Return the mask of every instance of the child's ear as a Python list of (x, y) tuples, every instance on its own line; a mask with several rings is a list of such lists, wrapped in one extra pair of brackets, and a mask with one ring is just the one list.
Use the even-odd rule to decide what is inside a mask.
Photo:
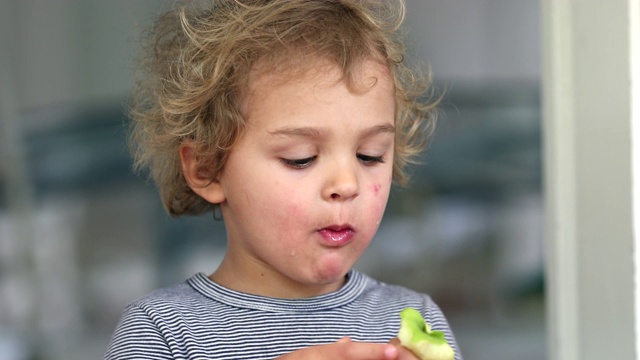
[(194, 147), (190, 144), (186, 143), (181, 145), (179, 151), (181, 162), (182, 171), (188, 185), (194, 192), (207, 201), (213, 204), (218, 204), (223, 202), (226, 199), (222, 186), (217, 180), (213, 180), (207, 177), (203, 177), (196, 157)]

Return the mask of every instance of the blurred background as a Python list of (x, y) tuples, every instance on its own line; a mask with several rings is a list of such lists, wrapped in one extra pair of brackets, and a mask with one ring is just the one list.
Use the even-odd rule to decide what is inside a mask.
[[(172, 0), (0, 0), (0, 360), (63, 359), (68, 360), (101, 358), (125, 304), (154, 289), (184, 280), (195, 272), (213, 272), (225, 248), (224, 226), (209, 216), (173, 219), (165, 214), (152, 184), (132, 173), (127, 147), (125, 106), (131, 89), (131, 73), (138, 46), (136, 38), (157, 14), (171, 6)], [(446, 313), (466, 359), (545, 359), (545, 340), (540, 128), (540, 55), (539, 2), (535, 0), (406, 0), (408, 13), (406, 28), (410, 59), (431, 65), (437, 89), (446, 93), (434, 139), (409, 188), (394, 190), (380, 231), (357, 267), (373, 276), (431, 294)]]

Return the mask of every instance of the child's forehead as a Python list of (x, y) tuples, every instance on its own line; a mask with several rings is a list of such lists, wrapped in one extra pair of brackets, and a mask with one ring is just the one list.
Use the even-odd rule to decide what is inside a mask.
[(315, 85), (325, 84), (330, 85), (342, 81), (346, 82), (356, 90), (365, 90), (380, 81), (391, 81), (391, 73), (388, 66), (372, 59), (364, 59), (356, 63), (352, 68), (346, 69), (332, 61), (320, 58), (310, 58), (305, 61), (288, 62), (273, 64), (259, 63), (253, 66), (246, 81), (244, 95), (250, 95), (254, 91), (267, 87), (267, 88), (286, 84), (319, 81)]
[[(287, 102), (289, 98), (294, 98), (298, 101), (335, 101), (333, 89), (342, 82), (350, 92), (356, 94), (365, 94), (373, 89), (378, 88), (392, 98), (396, 97), (396, 90), (388, 67), (374, 60), (364, 60), (354, 69), (348, 72), (339, 65), (329, 61), (319, 60), (300, 68), (272, 67), (258, 67), (252, 71), (245, 87), (239, 94), (240, 113), (247, 119), (257, 108), (266, 102)], [(303, 99), (299, 96), (313, 96), (315, 100)]]

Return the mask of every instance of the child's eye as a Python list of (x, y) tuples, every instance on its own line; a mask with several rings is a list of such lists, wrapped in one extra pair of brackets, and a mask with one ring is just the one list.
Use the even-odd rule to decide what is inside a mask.
[(291, 159), (281, 158), (280, 161), (285, 164), (285, 165), (295, 169), (303, 169), (311, 165), (313, 161), (317, 158), (317, 156), (313, 156), (311, 157), (299, 159)]
[(360, 161), (366, 165), (372, 165), (378, 163), (384, 163), (384, 159), (383, 156), (372, 156), (361, 154), (357, 154), (356, 156)]

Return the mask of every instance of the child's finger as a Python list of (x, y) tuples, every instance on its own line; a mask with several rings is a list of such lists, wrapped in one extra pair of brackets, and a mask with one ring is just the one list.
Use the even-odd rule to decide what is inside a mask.
[(337, 343), (347, 343), (351, 341), (349, 337), (348, 336), (344, 336), (346, 337), (343, 337), (336, 342)]
[(345, 359), (365, 359), (372, 360), (376, 359), (385, 360), (396, 360), (398, 357), (398, 350), (394, 345), (386, 344), (358, 343), (359, 342), (347, 342), (349, 343), (344, 343)]
[(400, 340), (397, 337), (392, 339), (389, 342), (389, 344), (391, 344), (395, 346), (401, 346)]
[(412, 351), (402, 346), (400, 341), (398, 338), (394, 338), (389, 341), (389, 344), (396, 346), (398, 350), (398, 360), (408, 360), (419, 359)]

